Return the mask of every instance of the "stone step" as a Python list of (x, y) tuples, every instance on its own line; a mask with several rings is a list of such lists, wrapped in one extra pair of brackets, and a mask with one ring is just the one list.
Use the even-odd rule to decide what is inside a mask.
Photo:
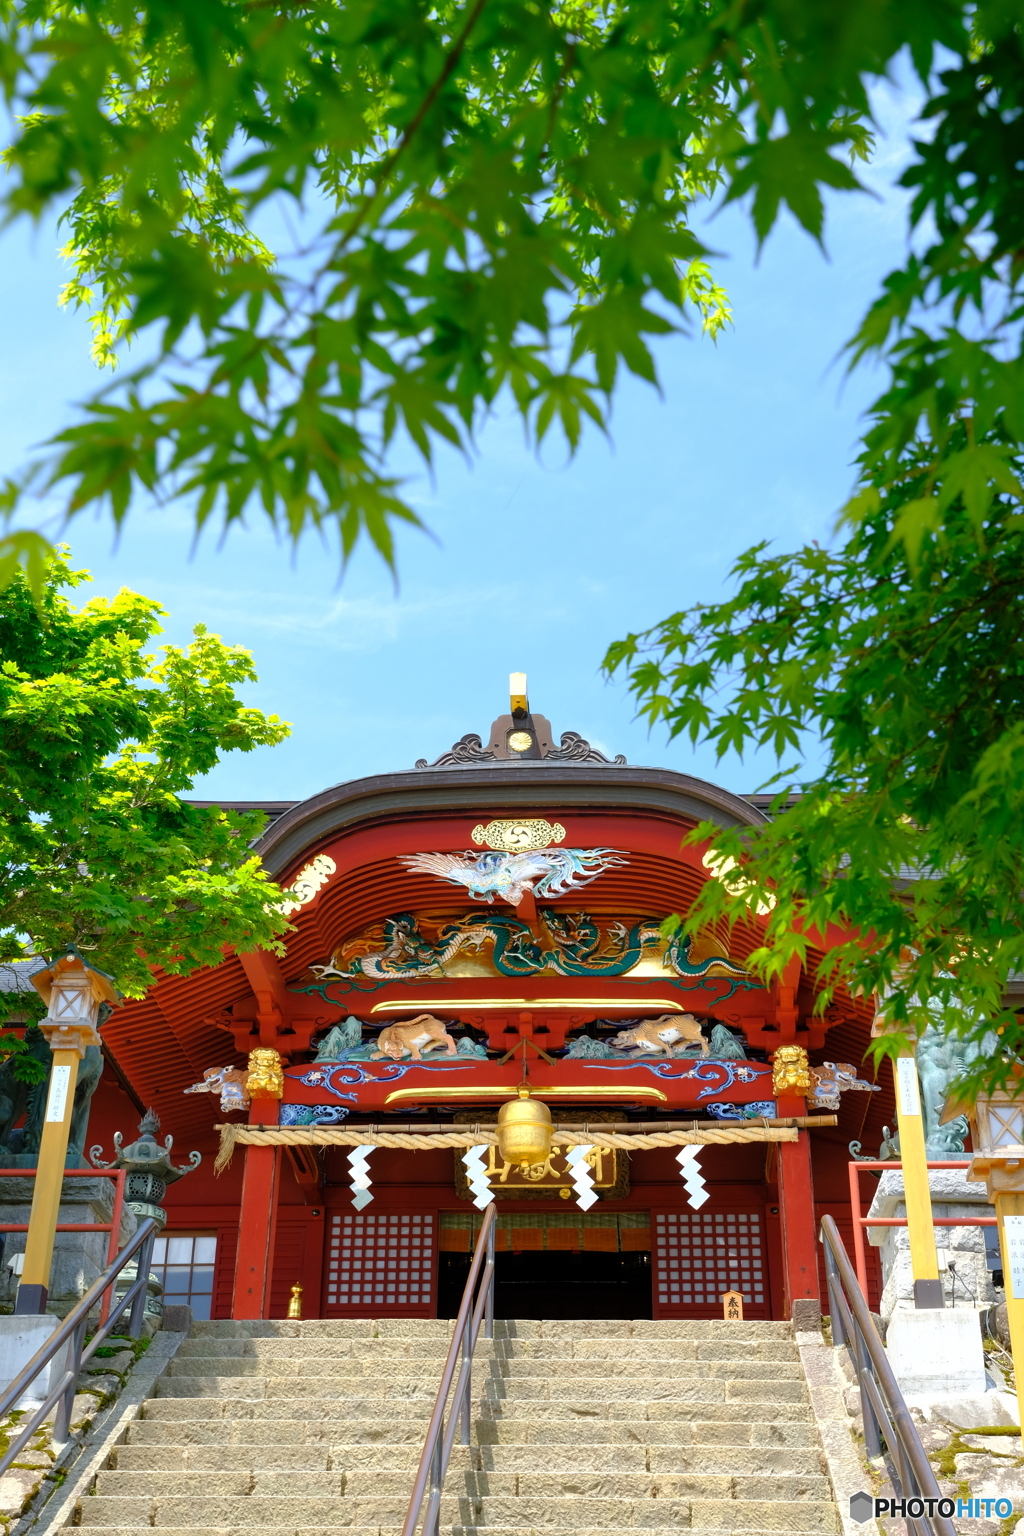
[[(599, 1389), (601, 1403), (608, 1412), (620, 1405), (667, 1400), (713, 1403), (740, 1401), (761, 1402), (806, 1402), (807, 1390), (804, 1380), (783, 1381), (721, 1377), (689, 1380), (655, 1377), (639, 1380), (612, 1378), (597, 1385), (592, 1381), (577, 1382), (564, 1376), (521, 1380), (517, 1378), (482, 1380), (474, 1380), (474, 1400), (481, 1404), (496, 1403), (553, 1402), (574, 1403), (583, 1408), (591, 1407), (590, 1394)], [(374, 1412), (381, 1413), (381, 1399), (393, 1403), (434, 1402), (439, 1382), (434, 1374), (411, 1381), (357, 1379), (348, 1382), (331, 1377), (305, 1378), (294, 1373), (283, 1376), (164, 1376), (157, 1385), (158, 1397), (209, 1397), (255, 1401), (266, 1400), (357, 1400), (376, 1404)]]
[[(740, 1399), (774, 1402), (803, 1402), (807, 1400), (807, 1387), (804, 1378), (786, 1380), (705, 1375), (700, 1377), (656, 1376), (652, 1375), (635, 1379), (611, 1378), (595, 1383), (590, 1377), (578, 1382), (573, 1375), (541, 1378), (477, 1380), (474, 1385), (481, 1399), (519, 1400), (584, 1401), (596, 1391), (601, 1402), (668, 1399), (709, 1402)], [(276, 1382), (268, 1380), (268, 1396), (279, 1389)]]
[[(485, 1372), (534, 1376), (570, 1374), (601, 1379), (611, 1375), (723, 1375), (731, 1371), (781, 1379), (795, 1379), (803, 1370), (797, 1353), (790, 1358), (762, 1358), (751, 1350), (705, 1351), (700, 1359), (664, 1351), (650, 1352), (627, 1341), (608, 1356), (583, 1355), (556, 1357), (527, 1344), (509, 1349), (475, 1351), (474, 1365)], [(448, 1350), (427, 1356), (414, 1344), (396, 1351), (378, 1352), (376, 1343), (345, 1347), (346, 1353), (323, 1353), (314, 1340), (305, 1354), (260, 1350), (258, 1341), (247, 1348), (254, 1352), (192, 1355), (178, 1354), (169, 1364), (180, 1375), (282, 1374), (296, 1369), (311, 1375), (400, 1373), (440, 1375)], [(693, 1352), (698, 1346), (686, 1345)]]
[[(504, 1446), (567, 1447), (619, 1445), (634, 1446), (714, 1446), (817, 1447), (818, 1435), (809, 1409), (787, 1404), (772, 1412), (760, 1410), (754, 1419), (707, 1419), (699, 1405), (688, 1405), (694, 1413), (691, 1419), (621, 1420), (545, 1416), (540, 1424), (536, 1418), (477, 1420), (472, 1429), (474, 1445), (485, 1447)], [(182, 1450), (192, 1446), (247, 1446), (256, 1451), (267, 1446), (304, 1446), (402, 1448), (402, 1456), (423, 1447), (427, 1419), (398, 1423), (374, 1419), (327, 1419), (311, 1422), (306, 1415), (286, 1419), (276, 1414), (266, 1418), (223, 1418), (187, 1420), (163, 1417), (138, 1419), (129, 1427), (128, 1443), (133, 1446), (167, 1446)], [(207, 1401), (167, 1399), (160, 1404), (184, 1405)], [(784, 1410), (795, 1416), (784, 1419), (776, 1417)]]
[[(363, 1422), (368, 1427), (427, 1423), (436, 1397), (402, 1398), (400, 1415), (382, 1412), (382, 1399), (339, 1396), (246, 1398), (185, 1395), (156, 1397), (146, 1401), (144, 1422), (187, 1423), (297, 1422), (307, 1426), (326, 1427), (345, 1421)], [(806, 1424), (813, 1421), (809, 1402), (753, 1399), (712, 1402), (690, 1398), (684, 1400), (658, 1399), (645, 1403), (627, 1399), (577, 1403), (554, 1401), (544, 1404), (542, 1437), (550, 1434), (553, 1423), (591, 1427), (603, 1421), (625, 1421), (626, 1426), (657, 1421), (695, 1421), (755, 1424)], [(497, 1436), (504, 1426), (517, 1435), (524, 1426), (537, 1433), (538, 1417), (511, 1403), (490, 1401), (476, 1407), (474, 1434), (478, 1439)]]
[[(668, 1335), (662, 1339), (526, 1339), (512, 1338), (478, 1339), (476, 1357), (565, 1362), (632, 1360), (639, 1362), (726, 1360), (731, 1359), (798, 1362), (798, 1351), (792, 1339), (781, 1338), (759, 1341), (737, 1342), (730, 1334), (705, 1343), (697, 1339), (678, 1339)], [(180, 1347), (175, 1359), (280, 1358), (303, 1361), (314, 1358), (361, 1359), (428, 1359), (443, 1362), (449, 1348), (450, 1338), (340, 1337), (213, 1337), (188, 1338)]]
[[(412, 1318), (364, 1319), (258, 1320), (233, 1319), (193, 1322), (190, 1338), (301, 1338), (450, 1338), (454, 1327), (453, 1320)], [(774, 1340), (794, 1340), (793, 1328), (790, 1322), (765, 1321), (683, 1320), (585, 1320), (586, 1337), (591, 1340), (612, 1340), (628, 1338), (655, 1340), (695, 1340), (708, 1344), (721, 1338), (744, 1343)], [(523, 1339), (576, 1339), (581, 1332), (580, 1320), (495, 1320), (494, 1328), (496, 1338)]]
[[(575, 1472), (583, 1464), (589, 1473), (628, 1472), (787, 1476), (819, 1475), (823, 1469), (821, 1453), (813, 1447), (674, 1445), (650, 1446), (636, 1442), (627, 1444), (541, 1444), (453, 1447), (448, 1476), (471, 1470), (507, 1474)], [(167, 1472), (191, 1473), (256, 1472), (352, 1472), (374, 1469), (381, 1473), (401, 1472), (407, 1477), (417, 1469), (422, 1451), (422, 1443), (331, 1444), (323, 1440), (320, 1444), (122, 1445), (113, 1452), (111, 1465), (118, 1473)]]
[[(286, 1525), (268, 1524), (262, 1527), (263, 1536), (399, 1536), (400, 1527), (375, 1524), (367, 1527), (329, 1524), (299, 1525), (290, 1522)], [(127, 1524), (105, 1525), (90, 1522), (90, 1528), (107, 1536), (136, 1536), (143, 1528), (153, 1536), (232, 1536), (240, 1529), (251, 1529), (237, 1525), (215, 1527), (191, 1525), (179, 1526)], [(580, 1527), (570, 1523), (563, 1526), (547, 1524), (543, 1526), (487, 1526), (487, 1536), (596, 1536), (597, 1531), (606, 1536), (606, 1528)], [(648, 1526), (618, 1527), (617, 1536), (678, 1536), (678, 1527), (655, 1525)], [(807, 1527), (795, 1528), (790, 1526), (766, 1528), (742, 1526), (743, 1536), (806, 1536)], [(727, 1527), (689, 1527), (685, 1536), (732, 1536), (735, 1528), (731, 1522)], [(442, 1528), (443, 1536), (476, 1536), (480, 1527), (454, 1524)]]
[[(334, 1422), (339, 1416), (338, 1403), (343, 1401), (345, 1418), (391, 1423), (395, 1417), (382, 1411), (385, 1406), (379, 1398), (309, 1397), (305, 1400), (241, 1396), (221, 1397), (191, 1394), (182, 1395), (162, 1395), (148, 1399), (144, 1406), (144, 1421), (197, 1422), (232, 1420), (271, 1420), (278, 1423), (296, 1420), (311, 1424)], [(428, 1419), (436, 1397), (436, 1392), (428, 1398), (403, 1400), (403, 1417)]]
[[(723, 1533), (762, 1531), (812, 1532), (827, 1536), (840, 1530), (835, 1505), (823, 1500), (776, 1501), (759, 1498), (626, 1499), (589, 1497), (555, 1499), (542, 1497), (461, 1499), (444, 1497), (439, 1515), (443, 1527), (508, 1527), (520, 1534), (524, 1529), (562, 1527), (577, 1536), (588, 1527), (601, 1530), (656, 1526), (675, 1531), (704, 1527)], [(281, 1527), (289, 1531), (337, 1526), (365, 1531), (401, 1527), (408, 1499), (382, 1497), (338, 1499), (268, 1497), (200, 1498), (110, 1497), (98, 1494), (82, 1501), (82, 1527), (201, 1529), (210, 1535), (213, 1531)]]
[[(535, 1499), (540, 1501), (573, 1498), (627, 1501), (667, 1499), (758, 1499), (774, 1502), (829, 1498), (829, 1486), (822, 1474), (736, 1476), (722, 1469), (709, 1473), (595, 1470), (581, 1454), (585, 1466), (561, 1471), (466, 1471), (449, 1474), (445, 1490), (447, 1499)], [(96, 1497), (132, 1499), (142, 1495), (155, 1499), (159, 1508), (171, 1499), (227, 1501), (244, 1498), (273, 1499), (371, 1500), (376, 1498), (409, 1500), (412, 1480), (411, 1470), (352, 1469), (344, 1471), (270, 1470), (244, 1468), (234, 1471), (102, 1471), (97, 1478)]]
[(190, 1445), (248, 1445), (254, 1447), (343, 1443), (353, 1445), (422, 1445), (426, 1430), (426, 1419), (413, 1423), (391, 1424), (377, 1420), (351, 1419), (309, 1422), (306, 1418), (282, 1419), (276, 1416), (269, 1420), (240, 1419), (188, 1420), (149, 1418), (136, 1420), (128, 1430), (128, 1443), (132, 1445), (164, 1445), (184, 1448)]
[[(402, 1411), (430, 1412), (435, 1401), (438, 1387), (437, 1378), (421, 1381), (415, 1386), (361, 1382), (359, 1392), (347, 1390), (345, 1383), (318, 1380), (312, 1390), (297, 1377), (269, 1380), (261, 1377), (217, 1378), (162, 1378), (157, 1385), (158, 1398), (201, 1399), (208, 1397), (242, 1408), (247, 1404), (266, 1402), (287, 1402), (336, 1407), (342, 1403), (351, 1404), (354, 1414), (384, 1417), (391, 1405), (402, 1404)], [(480, 1392), (475, 1394), (483, 1405), (484, 1399)]]
[[(730, 1447), (725, 1453), (719, 1446), (594, 1446), (581, 1444), (574, 1453), (573, 1446), (551, 1446), (471, 1447), (474, 1465), (482, 1474), (507, 1475), (515, 1471), (521, 1479), (537, 1474), (578, 1475), (583, 1467), (587, 1475), (607, 1471), (641, 1473), (661, 1478), (677, 1474), (699, 1476), (820, 1478), (823, 1472), (822, 1454), (815, 1448)], [(346, 1466), (341, 1448), (331, 1453), (333, 1466)], [(348, 1464), (351, 1476), (356, 1466), (354, 1462)]]
[[(473, 1366), (481, 1381), (491, 1378), (524, 1380), (565, 1379), (594, 1383), (619, 1380), (683, 1379), (803, 1380), (801, 1362), (752, 1360), (748, 1358), (670, 1362), (662, 1356), (655, 1362), (636, 1361), (627, 1356), (614, 1360), (575, 1360), (557, 1361), (476, 1356)], [(394, 1383), (439, 1379), (444, 1359), (434, 1361), (394, 1358), (311, 1356), (299, 1360), (289, 1357), (218, 1356), (176, 1358), (169, 1363), (167, 1374), (170, 1378), (294, 1377), (299, 1370), (303, 1380), (325, 1380), (359, 1383), (368, 1380), (379, 1381), (385, 1391)]]
[[(473, 1444), (453, 1450), (441, 1512), (443, 1536), (718, 1536), (831, 1536), (840, 1528), (789, 1323), (532, 1321), (498, 1322), (494, 1341), (480, 1341), (474, 1367)], [(328, 1536), (399, 1536), (453, 1324), (445, 1319), (367, 1319), (198, 1322), (80, 1508), (80, 1523), (102, 1536)]]
[[(450, 1339), (454, 1326), (454, 1320), (417, 1318), (359, 1319), (264, 1320), (234, 1319), (194, 1321), (190, 1331), (190, 1339), (215, 1338), (290, 1338), (294, 1339), (323, 1338), (439, 1338)], [(499, 1333), (499, 1325), (496, 1321), (495, 1331)]]

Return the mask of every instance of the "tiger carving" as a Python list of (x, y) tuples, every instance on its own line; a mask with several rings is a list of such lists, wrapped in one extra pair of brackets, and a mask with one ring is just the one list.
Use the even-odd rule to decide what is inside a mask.
[(709, 1055), (709, 1046), (703, 1035), (699, 1021), (689, 1014), (667, 1014), (649, 1020), (645, 1020), (633, 1027), (619, 1032), (612, 1040), (612, 1045), (620, 1049), (634, 1049), (636, 1054), (659, 1053), (672, 1056), (676, 1045), (698, 1045), (702, 1056)]
[(445, 1048), (449, 1056), (457, 1055), (457, 1044), (453, 1037), (448, 1034), (445, 1022), (425, 1013), (405, 1023), (395, 1023), (382, 1030), (377, 1040), (377, 1047), (370, 1059), (380, 1059), (386, 1056), (398, 1062), (408, 1055), (414, 1062), (422, 1059), (422, 1053), (432, 1050)]

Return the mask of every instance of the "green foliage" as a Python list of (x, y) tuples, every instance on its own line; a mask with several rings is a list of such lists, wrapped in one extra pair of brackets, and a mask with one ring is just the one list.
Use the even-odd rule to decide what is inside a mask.
[[(762, 544), (736, 563), (737, 592), (729, 602), (694, 608), (611, 647), (606, 668), (626, 667), (642, 714), (677, 735), (713, 742), (719, 754), (758, 747), (790, 759), (813, 733), (820, 737), (825, 764), (814, 777), (781, 771), (770, 821), (752, 831), (702, 826), (693, 838), (714, 837), (715, 872), (698, 907), (707, 916), (759, 907), (768, 915), (758, 966), (771, 977), (830, 934), (824, 1006), (840, 980), (855, 993), (878, 994), (893, 1025), (905, 1038), (940, 1016), (955, 1030), (984, 1043), (993, 1024), (1002, 1031), (1000, 1052), (981, 1059), (974, 1081), (999, 1081), (1024, 1048), (1024, 1021), (1002, 1005), (1007, 976), (1024, 969), (1021, 874), (1024, 863), (1024, 652), (1020, 634), (1024, 597), (1024, 523), (1019, 496), (1024, 462), (994, 430), (975, 446), (1005, 473), (1005, 484), (979, 513), (968, 486), (949, 504), (939, 531), (921, 525), (911, 542), (900, 533), (933, 474), (935, 441), (914, 441), (899, 454), (897, 485), (864, 484), (861, 519), (834, 552), (811, 544), (791, 555), (772, 555)], [(951, 478), (973, 445), (969, 422), (947, 431), (945, 473)], [(865, 473), (878, 473), (872, 443), (864, 453)]]
[[(363, 531), (390, 562), (394, 525), (418, 521), (386, 468), (387, 448), (401, 428), (429, 462), (438, 440), (465, 448), (506, 386), (537, 442), (557, 421), (575, 448), (584, 418), (602, 426), (621, 367), (654, 381), (648, 337), (695, 321), (713, 337), (731, 316), (692, 227), (694, 206), (718, 193), (749, 198), (759, 239), (786, 205), (817, 239), (822, 235), (822, 187), (856, 189), (852, 163), (870, 148), (867, 89), (907, 47), (924, 79), (941, 44), (953, 66), (935, 109), (939, 134), (918, 158), (920, 216), (942, 205), (964, 244), (992, 226), (1011, 241), (1013, 216), (987, 180), (982, 223), (961, 185), (965, 135), (980, 173), (993, 138), (1011, 158), (1017, 124), (995, 118), (981, 82), (986, 68), (1011, 81), (1020, 49), (1006, 9), (972, 11), (987, 42), (972, 41), (962, 0), (852, 0), (839, 7), (798, 0), (621, 0), (603, 8), (578, 0), (547, 7), (515, 0), (317, 0), (282, 8), (248, 0), (183, 5), (180, 0), (1, 0), (0, 81), (21, 124), (7, 155), (9, 217), (61, 212), (73, 274), (63, 301), (92, 309), (97, 360), (110, 364), (138, 336), (153, 360), (86, 404), (79, 420), (53, 438), (51, 456), (6, 493), (11, 508), (28, 487), (64, 486), (70, 515), (99, 502), (121, 520), (140, 491), (189, 497), (201, 523), (261, 510), (294, 539), (306, 528), (336, 525), (346, 557)], [(921, 264), (915, 292), (898, 291), (909, 312), (933, 282), (954, 283), (958, 240), (944, 234), (940, 261)], [(269, 251), (254, 226), (268, 207), (284, 228), (297, 221), (294, 249)], [(883, 306), (860, 345), (884, 345), (890, 324)], [(995, 272), (1003, 256), (991, 248), (984, 261)]]
[[(757, 235), (764, 239), (783, 195), (811, 233), (820, 232), (819, 184), (848, 185), (820, 161), (826, 133), (868, 107), (858, 92), (903, 43), (930, 95), (923, 112), (928, 131), (904, 176), (917, 240), (903, 267), (890, 274), (850, 344), (851, 365), (868, 355), (886, 360), (890, 379), (874, 406), (860, 456), (860, 484), (843, 512), (840, 546), (774, 556), (762, 545), (739, 558), (735, 599), (679, 614), (610, 648), (606, 668), (626, 668), (642, 715), (724, 752), (766, 747), (782, 762), (798, 757), (810, 732), (824, 744), (824, 767), (813, 777), (785, 768), (770, 824), (751, 833), (704, 827), (714, 871), (696, 915), (758, 910), (768, 921), (758, 964), (769, 977), (828, 935), (830, 985), (878, 995), (896, 1033), (877, 1048), (885, 1052), (937, 1017), (983, 1046), (972, 1082), (999, 1082), (1024, 1049), (1021, 1022), (1002, 1004), (1006, 978), (1024, 967), (1018, 816), (1024, 791), (1024, 655), (1019, 638), (1024, 527), (1024, 360), (1022, 356), (1024, 213), (1018, 174), (1024, 154), (1024, 9), (1019, 0), (968, 7), (844, 5), (828, 13), (800, 0), (781, 9), (807, 45), (787, 49), (773, 78), (781, 93), (761, 99), (754, 142), (739, 153), (728, 196), (751, 190)], [(813, 184), (800, 190), (775, 145), (780, 114), (796, 134), (813, 131), (805, 156)], [(992, 1025), (1002, 1030), (1000, 1051), (991, 1050)]]
[[(827, 7), (816, 0), (567, 0), (551, 8), (515, 0), (315, 0), (281, 9), (251, 0), (184, 5), (178, 0), (0, 0), (0, 84), (20, 124), (8, 152), (7, 217), (60, 212), (72, 274), (61, 301), (91, 310), (96, 361), (113, 365), (131, 338), (144, 338), (151, 361), (84, 405), (80, 419), (52, 438), (50, 456), (0, 492), (0, 512), (17, 510), (27, 489), (64, 488), (68, 515), (100, 503), (120, 522), (140, 491), (190, 498), (200, 525), (261, 510), (289, 535), (336, 525), (344, 558), (364, 531), (391, 564), (395, 524), (418, 522), (386, 467), (388, 446), (401, 428), (429, 463), (438, 440), (464, 449), (506, 386), (536, 442), (557, 422), (575, 449), (585, 417), (602, 426), (621, 367), (655, 381), (648, 337), (697, 321), (713, 337), (731, 317), (692, 225), (695, 205), (716, 195), (747, 199), (759, 241), (786, 205), (815, 239), (823, 238), (823, 189), (857, 190), (856, 161), (871, 152), (870, 89), (908, 52), (928, 94), (923, 138), (905, 175), (921, 249), (888, 278), (851, 344), (851, 358), (882, 354), (894, 378), (879, 407), (874, 453), (881, 480), (925, 424), (935, 448), (919, 501), (895, 532), (912, 546), (961, 493), (978, 519), (1005, 482), (1007, 457), (1024, 433), (1019, 336), (1024, 212), (1018, 181), (1024, 146), (1023, 0), (851, 0)], [(967, 442), (959, 464), (947, 453), (947, 434), (966, 413), (975, 416), (979, 443), (999, 416), (1006, 447)], [(0, 582), (22, 564), (37, 583), (39, 552), (23, 532), (0, 540)], [(272, 252), (253, 227), (268, 208), (296, 238)]]
[[(695, 205), (715, 195), (747, 199), (759, 241), (786, 205), (815, 239), (823, 238), (823, 189), (857, 190), (854, 164), (872, 148), (868, 91), (907, 52), (928, 92), (927, 130), (904, 177), (923, 248), (888, 278), (851, 344), (851, 359), (879, 353), (893, 365), (893, 384), (881, 402), (874, 452), (880, 471), (927, 427), (935, 446), (919, 503), (895, 533), (913, 543), (966, 488), (977, 519), (1006, 480), (1006, 455), (968, 442), (957, 466), (946, 452), (948, 429), (971, 413), (983, 438), (998, 415), (1010, 451), (1024, 433), (1019, 336), (1024, 214), (1018, 179), (1024, 148), (1023, 0), (849, 0), (836, 7), (809, 0), (566, 0), (551, 8), (515, 0), (318, 0), (279, 9), (255, 0), (186, 5), (177, 0), (0, 0), (0, 85), (20, 125), (8, 150), (7, 217), (60, 212), (72, 274), (61, 301), (91, 310), (96, 361), (112, 366), (130, 338), (144, 338), (151, 361), (84, 405), (79, 420), (52, 438), (50, 455), (0, 492), (0, 512), (18, 509), (27, 490), (63, 487), (68, 515), (100, 503), (120, 522), (140, 491), (190, 498), (199, 520), (230, 524), (259, 509), (290, 536), (336, 525), (344, 558), (364, 531), (391, 564), (394, 525), (418, 521), (386, 467), (388, 445), (402, 428), (428, 463), (439, 440), (464, 449), (506, 386), (536, 442), (558, 421), (574, 449), (585, 417), (602, 426), (621, 367), (655, 381), (648, 336), (685, 326), (691, 314), (712, 337), (731, 319), (727, 300), (692, 229)], [(0, 541), (0, 582), (22, 564), (37, 583), (39, 550), (20, 532)], [(272, 252), (253, 227), (267, 208), (297, 236)]]
[[(34, 1024), (47, 1012), (40, 996), (27, 976), (18, 974), (16, 968), (0, 964), (0, 972), (8, 983), (9, 990), (0, 990), (0, 1023)], [(10, 1062), (14, 1078), (30, 1084), (45, 1079), (47, 1070), (31, 1047), (31, 1041), (15, 1034), (1, 1033), (0, 1038), (0, 1069)]]
[(33, 951), (48, 956), (73, 943), (132, 997), (145, 994), (155, 965), (172, 974), (219, 963), (225, 948), (275, 947), (287, 923), (279, 910), (279, 893), (247, 846), (262, 828), (263, 817), (189, 805), (179, 798), (228, 751), (246, 751), (284, 739), (287, 725), (241, 703), (234, 690), (255, 676), (250, 655), (197, 626), (190, 646), (145, 649), (160, 631), (160, 605), (125, 588), (113, 599), (94, 598), (76, 609), (64, 594), (88, 578), (61, 558), (49, 568), (38, 600), (21, 574), (0, 595), (0, 963)]

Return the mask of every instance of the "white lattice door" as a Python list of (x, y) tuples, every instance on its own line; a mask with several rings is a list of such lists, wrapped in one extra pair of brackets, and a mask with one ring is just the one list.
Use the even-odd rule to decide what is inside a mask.
[(769, 1318), (770, 1307), (763, 1210), (735, 1210), (707, 1212), (651, 1211), (653, 1317), (722, 1317), (722, 1295), (729, 1290), (738, 1290), (744, 1298), (744, 1316), (752, 1318)]
[(433, 1213), (350, 1213), (342, 1211), (329, 1213), (325, 1263), (324, 1316), (433, 1316), (436, 1308), (437, 1218)]

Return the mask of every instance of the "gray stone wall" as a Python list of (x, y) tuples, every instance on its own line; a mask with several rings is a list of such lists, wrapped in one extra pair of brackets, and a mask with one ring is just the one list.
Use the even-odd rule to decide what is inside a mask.
[[(59, 1316), (65, 1316), (107, 1267), (109, 1232), (56, 1234), (47, 1310)], [(111, 1220), (114, 1200), (114, 1182), (108, 1178), (64, 1178), (58, 1220), (62, 1223), (83, 1223)], [(0, 1178), (0, 1222), (28, 1223), (34, 1178)], [(13, 1306), (18, 1284), (10, 1269), (11, 1258), (25, 1250), (26, 1233), (8, 1233), (3, 1260), (0, 1264), (0, 1302)], [(119, 1246), (123, 1245), (137, 1229), (137, 1219), (125, 1203), (120, 1223)]]
[[(1005, 1292), (992, 1286), (992, 1276), (986, 1265), (984, 1229), (978, 1226), (935, 1227), (936, 1245), (946, 1306), (977, 1308), (1003, 1301)], [(867, 1228), (868, 1241), (879, 1249), (882, 1267), (883, 1287), (880, 1310), (886, 1322), (897, 1308), (914, 1307), (908, 1228)], [(929, 1175), (934, 1217), (970, 1218), (995, 1216), (994, 1208), (989, 1204), (985, 1184), (967, 1183), (966, 1170), (932, 1170)], [(906, 1217), (903, 1176), (900, 1170), (884, 1171), (867, 1214), (882, 1217)]]

